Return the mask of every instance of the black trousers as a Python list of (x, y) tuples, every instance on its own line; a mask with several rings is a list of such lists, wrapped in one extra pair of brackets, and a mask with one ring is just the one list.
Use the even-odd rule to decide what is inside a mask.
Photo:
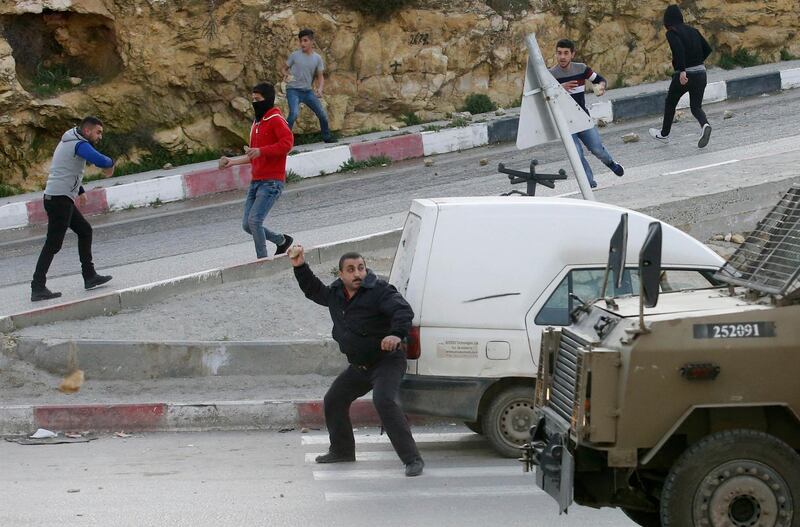
[(89, 278), (95, 275), (91, 249), (92, 243), (92, 228), (70, 198), (66, 196), (46, 196), (44, 200), (44, 207), (48, 217), (48, 223), (46, 239), (37, 262), (31, 287), (43, 287), (46, 283), (46, 276), (54, 257), (61, 249), (67, 229), (71, 229), (78, 237), (78, 248), (83, 278)]
[(331, 445), (330, 450), (338, 454), (349, 455), (355, 453), (355, 443), (349, 411), (352, 402), (373, 389), (373, 402), (386, 432), (396, 452), (404, 464), (408, 464), (420, 456), (405, 416), (397, 402), (400, 384), (406, 369), (406, 358), (404, 352), (400, 350), (387, 354), (375, 365), (365, 370), (351, 364), (336, 378), (324, 397), (324, 412)]
[(668, 91), (665, 103), (664, 117), (662, 125), (661, 135), (665, 137), (669, 135), (674, 118), (677, 105), (680, 99), (685, 93), (689, 92), (691, 113), (697, 120), (701, 126), (708, 124), (708, 120), (702, 108), (702, 104), (704, 93), (707, 83), (707, 74), (704, 72), (693, 72), (687, 73), (688, 83), (685, 85), (680, 84), (679, 73), (675, 73), (672, 78)]

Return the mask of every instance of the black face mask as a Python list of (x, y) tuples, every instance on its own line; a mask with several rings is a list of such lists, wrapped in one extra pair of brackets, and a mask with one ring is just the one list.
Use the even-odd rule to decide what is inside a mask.
[(271, 107), (268, 101), (253, 101), (252, 104), (255, 114), (255, 120), (259, 122)]

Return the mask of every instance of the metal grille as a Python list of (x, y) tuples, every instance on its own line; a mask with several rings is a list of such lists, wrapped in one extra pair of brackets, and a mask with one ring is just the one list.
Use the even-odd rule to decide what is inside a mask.
[(770, 294), (789, 296), (800, 287), (800, 185), (794, 184), (765, 218), (761, 220), (755, 229), (716, 275), (717, 278), (730, 284), (744, 286), (754, 290)]
[(587, 344), (584, 340), (567, 330), (563, 328), (554, 368), (550, 393), (550, 406), (556, 413), (567, 421), (571, 423), (575, 401), (577, 380), (580, 362), (579, 357), (579, 348)]

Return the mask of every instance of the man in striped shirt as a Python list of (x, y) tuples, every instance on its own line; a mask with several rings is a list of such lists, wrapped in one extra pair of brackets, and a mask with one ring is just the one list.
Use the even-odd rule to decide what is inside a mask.
[[(574, 42), (568, 39), (561, 39), (556, 46), (556, 53), (557, 65), (553, 67), (549, 71), (582, 109), (589, 114), (585, 104), (585, 84), (587, 80), (592, 82), (597, 88), (596, 92), (599, 97), (605, 92), (607, 82), (602, 76), (595, 72), (585, 64), (573, 62), (576, 52)], [(615, 174), (620, 177), (624, 175), (624, 169), (620, 164), (616, 163), (603, 145), (596, 126), (589, 129), (572, 135), (586, 174), (592, 188), (597, 186), (592, 170), (584, 154), (582, 144), (586, 146), (592, 154), (600, 160)]]

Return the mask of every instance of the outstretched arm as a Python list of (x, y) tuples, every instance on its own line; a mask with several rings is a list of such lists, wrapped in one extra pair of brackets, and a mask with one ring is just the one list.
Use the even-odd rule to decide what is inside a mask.
[(328, 299), (331, 291), (329, 287), (322, 283), (320, 279), (315, 276), (313, 272), (305, 261), (303, 248), (299, 245), (295, 245), (289, 249), (289, 253), (290, 261), (294, 269), (294, 275), (301, 289), (307, 298), (322, 306), (328, 306)]

